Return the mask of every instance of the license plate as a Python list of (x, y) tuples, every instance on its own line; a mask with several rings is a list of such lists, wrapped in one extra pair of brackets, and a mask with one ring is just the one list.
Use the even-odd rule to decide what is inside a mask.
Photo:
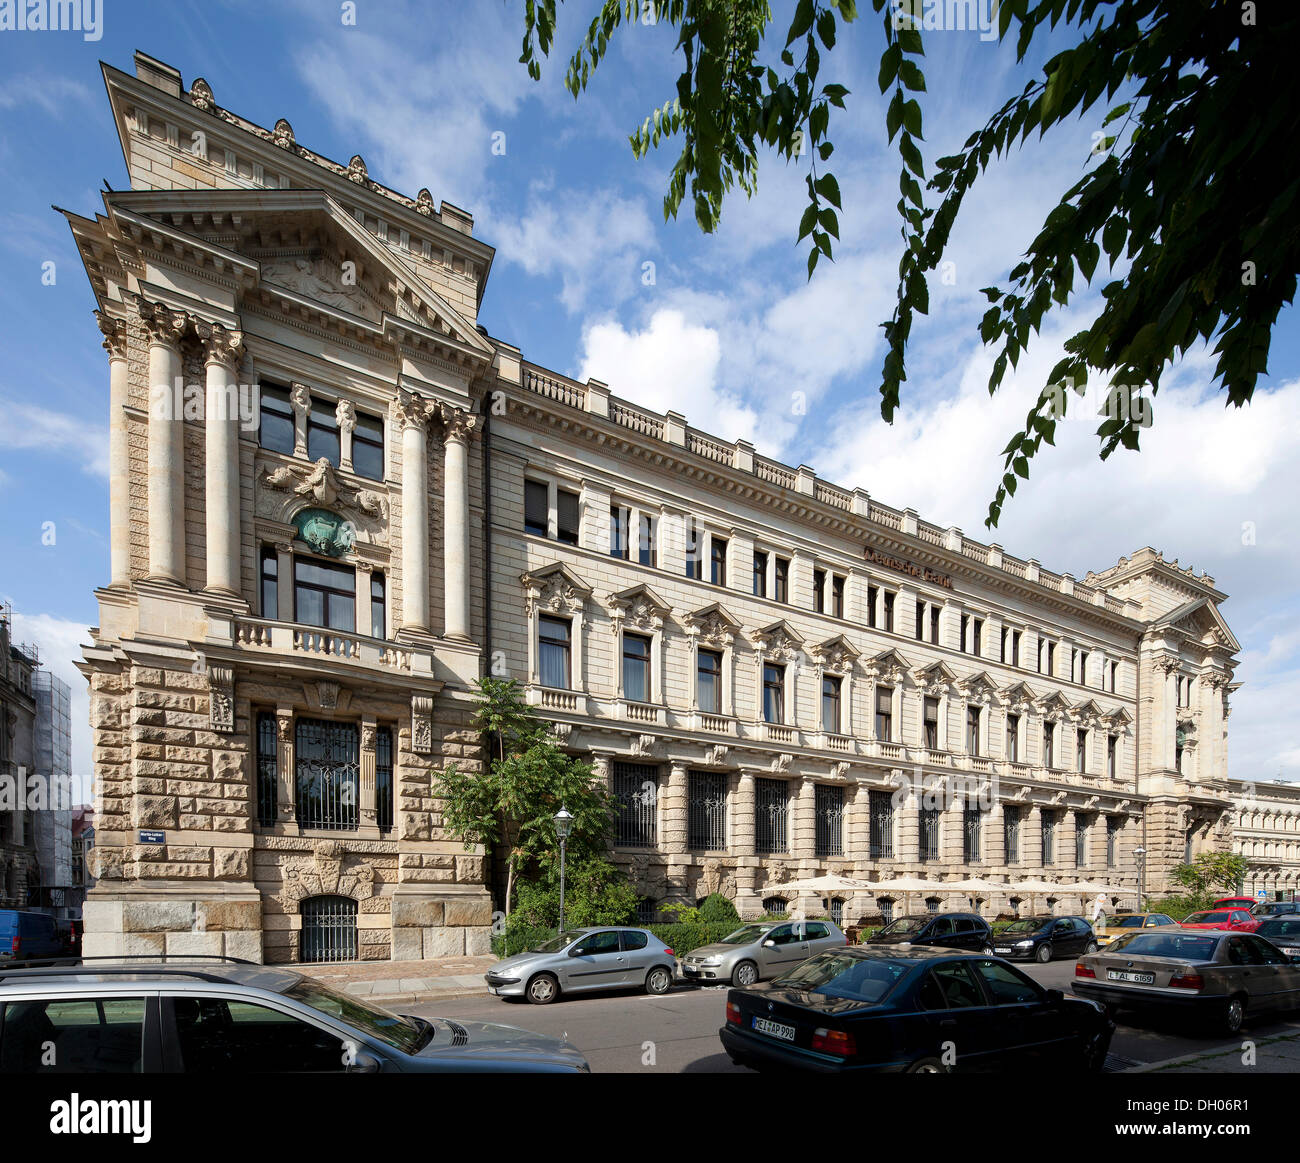
[(752, 1021), (752, 1028), (759, 1032), (790, 1042), (794, 1041), (796, 1032), (794, 1027), (766, 1019), (754, 1017)]
[(1109, 980), (1149, 985), (1154, 983), (1154, 974), (1114, 970), (1108, 970), (1108, 976)]
[(1007, 954), (1011, 952), (1010, 947), (996, 947), (995, 952), (999, 954)]

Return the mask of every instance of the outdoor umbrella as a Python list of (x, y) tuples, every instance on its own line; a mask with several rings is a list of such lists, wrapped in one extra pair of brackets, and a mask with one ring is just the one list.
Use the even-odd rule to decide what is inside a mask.
[(1031, 900), (1031, 915), (1036, 912), (1035, 899), (1037, 895), (1050, 894), (1056, 894), (1063, 891), (1063, 886), (1058, 884), (1039, 880), (1027, 880), (1015, 883), (1010, 886), (1013, 891), (1030, 894)]
[(910, 912), (910, 895), (915, 892), (944, 891), (951, 887), (938, 882), (912, 877), (900, 877), (878, 882), (872, 887), (878, 898), (880, 889), (903, 893), (905, 897), (905, 912)]
[(977, 877), (950, 883), (945, 886), (951, 891), (959, 892), (971, 898), (973, 908), (974, 906), (974, 897), (981, 894), (985, 895), (1005, 891), (1008, 886), (1000, 882), (993, 882)]
[(832, 895), (842, 893), (870, 892), (873, 887), (869, 882), (836, 875), (827, 875), (791, 881), (773, 887), (782, 892), (793, 892), (798, 895), (806, 894), (820, 896), (829, 916), (829, 900)]

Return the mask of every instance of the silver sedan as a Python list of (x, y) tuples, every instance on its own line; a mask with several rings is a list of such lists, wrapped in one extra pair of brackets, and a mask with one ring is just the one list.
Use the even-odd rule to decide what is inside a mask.
[(534, 1004), (549, 1004), (562, 994), (601, 990), (641, 989), (650, 994), (663, 994), (672, 987), (677, 963), (672, 950), (647, 929), (600, 927), (565, 932), (531, 950), (512, 956), (492, 966), (484, 977), (491, 992), (501, 997), (525, 997)]
[(848, 945), (846, 935), (830, 921), (784, 921), (780, 922), (759, 922), (743, 925), (720, 942), (695, 949), (681, 958), (682, 975), (687, 979), (702, 982), (727, 982), (738, 987), (749, 986), (762, 979), (778, 976), (817, 954)]

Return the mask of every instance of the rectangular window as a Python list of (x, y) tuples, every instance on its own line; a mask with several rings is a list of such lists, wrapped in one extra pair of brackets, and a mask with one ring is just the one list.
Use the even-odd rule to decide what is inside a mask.
[(386, 635), (386, 599), (385, 594), (386, 588), (385, 575), (378, 571), (373, 571), (371, 575), (371, 636), (378, 639), (384, 639)]
[(356, 573), (354, 568), (334, 565), (311, 559), (294, 558), (295, 600), (295, 620), (303, 624), (347, 632), (355, 632), (355, 597)]
[(542, 686), (558, 689), (571, 689), (570, 651), (571, 624), (568, 620), (545, 616), (539, 618), (539, 680)]
[(1010, 661), (1012, 666), (1016, 667), (1020, 667), (1020, 657), (1021, 631), (1015, 630), (1012, 634), (1012, 652)]
[(1106, 845), (1106, 864), (1108, 868), (1116, 867), (1118, 839), (1122, 826), (1122, 820), (1118, 817), (1108, 815), (1107, 820)]
[(699, 709), (706, 713), (718, 715), (722, 714), (722, 656), (721, 652), (699, 649), (697, 653), (697, 704)]
[(1055, 746), (1056, 724), (1050, 721), (1043, 723), (1043, 763), (1046, 768), (1052, 768), (1056, 767), (1055, 758)]
[(840, 700), (842, 679), (837, 676), (824, 676), (822, 682), (822, 723), (823, 731), (833, 734), (841, 734), (841, 717)]
[(314, 463), (323, 457), (337, 468), (340, 462), (340, 434), (336, 418), (336, 405), (331, 401), (312, 398), (308, 416), (307, 433), (308, 457)]
[(976, 656), (982, 656), (982, 644), (984, 623), (983, 619), (975, 618), (972, 625), (971, 653)]
[(579, 542), (580, 518), (580, 499), (578, 494), (567, 490), (559, 489), (556, 494), (557, 500), (557, 540), (562, 543), (576, 546)]
[(690, 771), (688, 775), (688, 847), (695, 851), (721, 851), (726, 849), (726, 776), (722, 773)]
[(688, 518), (685, 528), (686, 543), (685, 548), (685, 575), (688, 579), (697, 580), (703, 580), (703, 536), (694, 518)]
[(825, 613), (825, 594), (826, 574), (825, 570), (815, 569), (813, 573), (813, 606), (814, 612)]
[(883, 741), (892, 741), (893, 737), (892, 726), (892, 711), (893, 687), (876, 687), (875, 726), (876, 738)]
[(630, 510), (614, 503), (610, 510), (610, 556), (626, 560), (630, 560)]
[(788, 805), (788, 784), (782, 780), (757, 779), (755, 791), (755, 849), (758, 854), (773, 854), (788, 852), (787, 827)]
[(877, 625), (877, 615), (878, 587), (869, 585), (867, 592), (867, 604), (868, 626), (875, 629)]
[(393, 736), (391, 727), (384, 726), (376, 728), (376, 743), (375, 800), (377, 826), (382, 831), (390, 831), (393, 826)]
[(261, 617), (268, 619), (278, 619), (278, 555), (274, 546), (266, 545), (261, 547), (260, 560), (260, 600)]
[(358, 824), (360, 755), (359, 729), (355, 723), (300, 719), (295, 726), (296, 803), (297, 821), (300, 827), (333, 830), (355, 830)]
[(656, 843), (657, 830), (656, 826), (659, 774), (656, 766), (615, 762), (613, 766), (612, 790), (616, 816), (614, 845), (621, 847), (653, 847)]
[(925, 745), (929, 750), (939, 750), (939, 698), (927, 696), (924, 700), (923, 713), (923, 730)]
[(278, 756), (276, 715), (268, 712), (259, 712), (257, 716), (257, 775), (258, 821), (261, 826), (270, 826), (276, 824), (278, 808)]
[(832, 602), (831, 613), (833, 617), (841, 619), (845, 618), (845, 578), (841, 576), (832, 576)]
[(726, 566), (727, 544), (726, 540), (715, 536), (710, 538), (710, 580), (713, 585), (726, 586)]
[(765, 664), (763, 668), (763, 713), (765, 722), (775, 724), (783, 724), (785, 720), (785, 669), (784, 665)]
[(753, 555), (753, 596), (767, 597), (767, 574), (768, 556), (766, 552), (756, 550)]
[(895, 593), (886, 590), (883, 595), (883, 631), (894, 633), (894, 619)]
[(1116, 735), (1110, 734), (1107, 738), (1107, 775), (1113, 779), (1117, 777), (1117, 749), (1118, 739)]
[(979, 862), (982, 858), (981, 854), (982, 826), (982, 814), (979, 808), (967, 806), (963, 812), (963, 852), (964, 860), (969, 863)]
[(1004, 841), (1007, 863), (1012, 864), (1018, 863), (1020, 859), (1020, 836), (1021, 814), (1020, 809), (1015, 807), (1005, 807), (1004, 812)]
[(774, 599), (779, 602), (789, 604), (789, 574), (790, 560), (777, 557), (774, 564)]
[(352, 439), (352, 454), (354, 471), (359, 475), (370, 479), (379, 480), (384, 479), (384, 425), (383, 420), (358, 412)]
[(1006, 758), (1013, 762), (1018, 761), (1019, 757), (1018, 741), (1019, 735), (1020, 715), (1008, 714), (1006, 721)]
[(967, 750), (970, 755), (978, 756), (980, 752), (980, 722), (981, 712), (979, 706), (968, 706), (966, 712), (966, 736)]
[(893, 858), (894, 852), (893, 836), (894, 826), (894, 805), (892, 792), (872, 790), (869, 794), (870, 828), (869, 843), (869, 858), (874, 859)]
[(1088, 663), (1090, 655), (1089, 651), (1081, 651), (1079, 655), (1078, 675), (1077, 682), (1081, 685), (1086, 685), (1088, 676)]
[(548, 537), (548, 514), (549, 510), (548, 493), (548, 486), (542, 482), (527, 480), (525, 484), (525, 518), (524, 527), (527, 534), (543, 537)]
[(844, 787), (840, 786), (819, 785), (814, 790), (815, 828), (815, 855), (822, 857), (843, 856)]
[(917, 601), (915, 605), (915, 637), (917, 641), (923, 641), (925, 636), (926, 628), (925, 612), (926, 610), (926, 603), (922, 601)]
[(1000, 644), (999, 661), (1005, 664), (1008, 660), (1009, 629), (1005, 626), (1001, 628), (1000, 639)]
[(262, 448), (292, 455), (295, 444), (295, 430), (294, 415), (289, 392), (285, 389), (264, 383), (259, 386), (259, 406), (260, 410), (259, 443)]
[(1043, 861), (1044, 866), (1053, 865), (1055, 860), (1056, 814), (1050, 811), (1043, 811), (1041, 817), (1041, 830)]
[(652, 567), (656, 567), (655, 524), (652, 515), (643, 513), (639, 515), (638, 528), (638, 561), (640, 565)]
[(631, 701), (642, 702), (649, 702), (651, 697), (650, 686), (650, 659), (651, 643), (650, 639), (636, 635), (626, 633), (622, 634), (622, 668), (624, 697)]
[(969, 629), (970, 615), (963, 613), (960, 617), (960, 650), (964, 653), (969, 653)]
[(1113, 661), (1109, 663), (1110, 679), (1110, 688), (1111, 692), (1117, 692), (1117, 670), (1118, 666), (1117, 662)]
[(1083, 870), (1088, 866), (1087, 847), (1089, 824), (1085, 818), (1076, 813), (1075, 867)]
[(1077, 729), (1076, 734), (1076, 769), (1080, 774), (1087, 771), (1087, 752), (1088, 734), (1086, 729)]
[(940, 851), (940, 808), (921, 808), (920, 813), (919, 860), (925, 862), (938, 860)]

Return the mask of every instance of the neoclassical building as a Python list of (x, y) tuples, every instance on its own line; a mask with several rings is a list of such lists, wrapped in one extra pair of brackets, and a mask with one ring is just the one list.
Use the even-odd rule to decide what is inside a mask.
[[(494, 250), (474, 237), (471, 215), (422, 191), (414, 200), (371, 180), (359, 155), (343, 166), (300, 145), (286, 119), (267, 130), (218, 105), (208, 84), (137, 53), (135, 75), (103, 69), (132, 188), (104, 193), (101, 213), (67, 216), (95, 293), (108, 364), (112, 568), (82, 668), (91, 686), (97, 786), (96, 884), (87, 906), (87, 952), (223, 952), (280, 962), (339, 956), (407, 958), (484, 951), (493, 904), (488, 863), (444, 832), (430, 777), (442, 765), (482, 762), (469, 721), (478, 676), (514, 677), (569, 751), (590, 761), (620, 802), (615, 858), (630, 869), (647, 910), (721, 890), (750, 912), (801, 904), (783, 883), (835, 872), (867, 885), (832, 902), (842, 918), (914, 905), (1079, 908), (1078, 882), (1155, 891), (1190, 853), (1229, 846), (1235, 811), (1226, 775), (1226, 722), (1237, 650), (1213, 580), (1147, 548), (1078, 580), (831, 483), (617, 396), (534, 365), (476, 324)], [(907, 897), (888, 885), (903, 877), (939, 885)], [(1061, 887), (1035, 896), (1013, 887), (1029, 880)], [(945, 888), (975, 877), (1006, 889)]]

